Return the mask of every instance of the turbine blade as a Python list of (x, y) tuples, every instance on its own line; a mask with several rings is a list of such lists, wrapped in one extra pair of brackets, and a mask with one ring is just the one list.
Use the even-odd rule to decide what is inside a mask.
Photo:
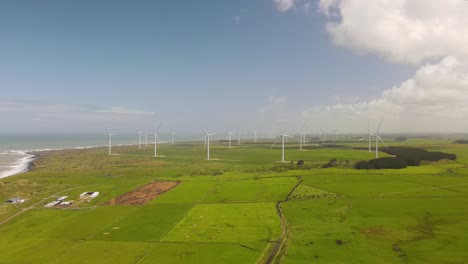
[(380, 136), (377, 136), (378, 140), (382, 143), (388, 148), (389, 148), (387, 144), (382, 140)]
[(379, 124), (375, 134), (377, 135), (379, 132), (381, 126), (382, 120), (379, 122)]
[(274, 142), (272, 146), (269, 148), (272, 148), (277, 144), (280, 137), (278, 137), (280, 136), (276, 137)]

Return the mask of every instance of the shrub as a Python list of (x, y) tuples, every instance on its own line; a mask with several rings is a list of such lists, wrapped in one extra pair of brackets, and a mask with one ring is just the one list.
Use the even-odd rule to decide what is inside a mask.
[(400, 169), (408, 167), (404, 160), (401, 159), (397, 157), (387, 157), (385, 158), (380, 158), (374, 159), (367, 161), (362, 161), (358, 162), (355, 166), (356, 169)]
[(407, 147), (391, 147), (387, 148), (380, 149), (384, 152), (397, 157), (405, 161), (408, 166), (419, 166), (422, 160), (433, 161), (438, 161), (444, 159), (455, 160), (457, 155), (441, 152), (430, 152), (424, 149), (419, 148)]

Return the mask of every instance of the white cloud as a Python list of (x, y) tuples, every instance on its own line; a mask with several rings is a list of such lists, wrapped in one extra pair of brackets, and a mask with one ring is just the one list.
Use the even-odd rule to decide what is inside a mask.
[(95, 111), (98, 113), (108, 113), (116, 115), (153, 115), (156, 113), (136, 109), (132, 109), (124, 107), (112, 107), (108, 109), (102, 109)]
[(281, 12), (285, 12), (294, 7), (295, 5), (295, 0), (273, 0), (276, 6), (277, 10)]
[(35, 113), (78, 113), (105, 114), (122, 115), (153, 115), (156, 113), (141, 110), (137, 109), (133, 109), (124, 107), (114, 107), (106, 108), (91, 106), (82, 105), (64, 104), (34, 104), (20, 103), (4, 102), (0, 102), (0, 112), (11, 113), (17, 112), (18, 113), (28, 113), (26, 112)]
[(365, 132), (368, 120), (384, 120), (384, 131), (389, 132), (460, 132), (468, 130), (468, 124), (465, 120), (468, 115), (468, 63), (461, 61), (454, 57), (447, 57), (439, 63), (426, 64), (417, 71), (413, 77), (390, 89), (386, 90), (376, 99), (347, 104), (337, 104), (329, 106), (310, 108), (303, 112), (303, 117), (311, 123), (325, 123), (332, 127), (342, 127), (352, 132)]
[(272, 95), (268, 97), (268, 102), (269, 102), (276, 105), (283, 104), (287, 102), (287, 97), (283, 96), (272, 96)]
[(339, 46), (347, 47), (359, 52), (378, 54), (392, 61), (406, 63), (420, 63), (427, 59), (442, 58), (450, 55), (460, 57), (468, 57), (468, 2), (460, 0), (391, 0), (374, 0), (370, 1), (354, 0), (320, 0), (319, 7), (322, 13), (330, 18), (327, 29), (333, 40)]
[(366, 132), (368, 120), (384, 120), (384, 131), (391, 132), (460, 132), (468, 130), (468, 124), (465, 120), (468, 115), (468, 56), (468, 7), (467, 1), (451, 0), (442, 1), (436, 0), (374, 0), (370, 1), (356, 0), (320, 0), (319, 11), (329, 19), (327, 30), (336, 45), (349, 48), (360, 53), (376, 54), (392, 62), (421, 65), (413, 77), (385, 91), (377, 98), (345, 103), (339, 101), (334, 105), (310, 108), (303, 112), (303, 116), (310, 121), (323, 123), (338, 127), (344, 127), (348, 130)]
[(9, 102), (0, 102), (0, 122), (9, 125), (3, 128), (4, 132), (10, 130), (14, 132), (21, 130), (29, 131), (29, 130), (50, 132), (51, 131), (78, 131), (82, 132), (102, 130), (104, 126), (117, 129), (134, 129), (137, 127), (150, 129), (154, 121), (155, 113), (141, 110), (122, 107), (112, 107), (108, 108), (86, 105), (60, 104), (15, 103)]

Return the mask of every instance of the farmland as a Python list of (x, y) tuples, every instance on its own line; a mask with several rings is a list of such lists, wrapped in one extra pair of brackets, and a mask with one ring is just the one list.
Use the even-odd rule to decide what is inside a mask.
[[(134, 146), (113, 147), (115, 155), (107, 156), (105, 148), (53, 151), (41, 153), (32, 171), (0, 180), (0, 199), (5, 200), (14, 196), (26, 198), (26, 203), (16, 205), (0, 204), (0, 263), (277, 263), (468, 263), (468, 146), (441, 139), (411, 139), (405, 142), (386, 141), (391, 146), (412, 146), (434, 151), (456, 154), (457, 159), (428, 162), (423, 161), (419, 167), (409, 167), (397, 170), (357, 170), (352, 167), (357, 161), (373, 159), (375, 154), (353, 147), (365, 147), (365, 142), (344, 143), (346, 147), (306, 147), (306, 151), (298, 151), (296, 141), (286, 144), (286, 160), (295, 162), (279, 163), (281, 149), (270, 149), (270, 144), (245, 144), (228, 149), (225, 144), (216, 143), (211, 146), (211, 156), (217, 160), (206, 161), (203, 145), (193, 143), (161, 144), (157, 151), (166, 157), (154, 158), (150, 147), (140, 150)], [(79, 193), (95, 190), (101, 194), (95, 198), (80, 202), (66, 208), (43, 208), (45, 204), (64, 194), (77, 202)], [(321, 168), (332, 159), (343, 161), (339, 167)], [(297, 160), (304, 160), (304, 166), (296, 165)], [(380, 157), (390, 157), (381, 151)]]

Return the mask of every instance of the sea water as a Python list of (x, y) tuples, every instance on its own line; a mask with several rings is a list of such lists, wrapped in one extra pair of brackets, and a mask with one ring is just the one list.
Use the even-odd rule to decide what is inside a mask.
[[(106, 134), (15, 134), (0, 134), (0, 178), (8, 177), (19, 173), (27, 171), (29, 164), (35, 157), (28, 152), (33, 152), (49, 150), (70, 149), (77, 149), (104, 146), (108, 146), (108, 138)], [(127, 145), (134, 145), (138, 144), (138, 134), (120, 134), (112, 137), (112, 146)], [(175, 135), (175, 141), (185, 141), (200, 140), (201, 136), (196, 134)], [(160, 134), (161, 141), (171, 142), (171, 134)], [(153, 143), (153, 136), (148, 133), (148, 144)], [(146, 140), (144, 133), (141, 138), (142, 145), (145, 144)]]

